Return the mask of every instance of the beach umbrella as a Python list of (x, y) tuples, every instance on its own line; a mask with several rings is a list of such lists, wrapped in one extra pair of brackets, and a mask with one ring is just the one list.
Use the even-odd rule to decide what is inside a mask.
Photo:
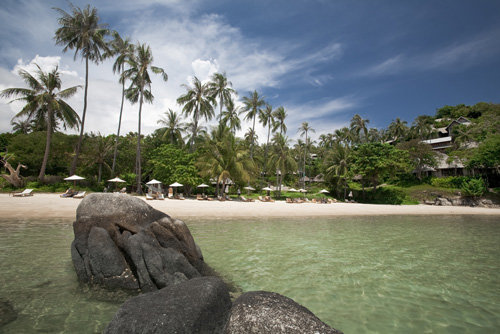
[(202, 188), (202, 195), (204, 195), (204, 189), (208, 187), (209, 187), (209, 186), (203, 183), (199, 185), (198, 184), (197, 188)]
[(297, 192), (299, 191), (294, 188), (291, 188), (287, 190), (290, 192)]
[(76, 187), (76, 181), (84, 180), (86, 178), (76, 175), (76, 174), (71, 176), (63, 179), (66, 181), (73, 181), (74, 183), (74, 187)]
[(252, 191), (256, 190), (254, 188), (250, 186), (247, 186), (243, 188), (250, 191)]
[[(127, 182), (117, 177), (114, 178), (107, 181), (110, 182), (117, 184), (118, 183), (123, 183)], [(115, 187), (116, 189), (116, 186)]]
[(182, 187), (183, 185), (177, 182), (173, 182), (175, 183), (168, 185), (173, 188), (174, 188), (174, 190), (178, 187)]
[(114, 178), (107, 181), (109, 182), (118, 183), (125, 183), (126, 181), (121, 179), (117, 177)]
[(323, 189), (318, 192), (320, 193), (324, 193), (322, 194), (329, 193), (329, 191), (325, 189)]
[(308, 191), (302, 188), (298, 190), (298, 192), (305, 193)]
[(152, 185), (161, 184), (162, 182), (155, 179), (152, 180), (146, 183), (146, 185)]
[[(162, 182), (155, 179), (153, 179), (146, 183), (146, 184), (151, 190), (161, 192), (161, 186)], [(157, 189), (155, 188), (158, 187)]]
[(267, 195), (269, 196), (270, 195), (270, 191), (271, 191), (273, 190), (269, 187), (264, 187), (266, 188), (262, 188), (262, 190), (267, 191)]

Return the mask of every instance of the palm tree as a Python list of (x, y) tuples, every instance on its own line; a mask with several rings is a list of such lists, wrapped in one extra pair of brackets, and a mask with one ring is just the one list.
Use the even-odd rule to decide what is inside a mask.
[(248, 128), (247, 132), (244, 135), (245, 140), (248, 144), (251, 147), (257, 144), (258, 137), (254, 130), (252, 128)]
[(222, 113), (222, 107), (227, 104), (227, 102), (231, 100), (231, 95), (237, 93), (232, 87), (232, 82), (228, 81), (225, 73), (221, 74), (222, 73), (214, 73), (211, 78), (211, 82), (208, 83), (208, 93), (214, 100), (215, 104), (217, 104), (217, 97), (219, 101), (220, 110), (218, 118), (220, 118)]
[(348, 127), (344, 127), (340, 129), (336, 129), (334, 135), (336, 139), (337, 142), (341, 143), (346, 146), (349, 146), (352, 142), (352, 134)]
[(182, 143), (182, 132), (186, 129), (187, 125), (181, 121), (181, 119), (179, 115), (171, 109), (168, 109), (168, 112), (165, 112), (166, 116), (157, 121), (157, 124), (161, 124), (165, 126), (161, 129), (163, 133), (162, 139), (168, 138), (170, 144), (174, 145)]
[[(246, 113), (245, 120), (253, 119), (252, 133), (254, 134), (253, 138), (256, 138), (255, 133), (255, 120), (260, 108), (265, 105), (264, 99), (255, 91), (247, 97), (243, 97), (243, 102), (244, 106), (242, 112)], [(250, 158), (253, 159), (253, 141), (252, 139), (250, 150)]]
[(31, 125), (32, 125), (31, 121), (28, 117), (27, 119), (15, 121), (13, 119), (11, 122), (12, 127), (12, 131), (16, 134), (27, 134), (31, 131), (32, 127)]
[(130, 38), (122, 39), (118, 32), (114, 31), (112, 34), (114, 38), (110, 43), (111, 51), (104, 55), (108, 57), (112, 56), (116, 56), (116, 59), (113, 65), (113, 73), (118, 73), (120, 76), (119, 82), (122, 84), (122, 93), (120, 110), (118, 126), (117, 133), (115, 140), (113, 157), (112, 168), (111, 168), (113, 176), (115, 172), (118, 143), (120, 136), (121, 123), (122, 117), (125, 94), (125, 79), (122, 74), (123, 74), (127, 60), (133, 55), (134, 51), (134, 45), (130, 43)]
[(178, 98), (177, 103), (184, 106), (183, 111), (184, 115), (188, 116), (192, 114), (193, 120), (191, 128), (192, 132), (190, 143), (190, 151), (192, 152), (194, 148), (194, 141), (197, 136), (199, 124), (197, 123), (202, 116), (207, 122), (214, 117), (213, 105), (215, 100), (210, 94), (208, 84), (202, 84), (200, 80), (196, 77), (194, 77), (192, 83), (192, 88), (186, 85), (182, 85), (187, 91), (186, 93)]
[(111, 168), (108, 163), (108, 158), (110, 153), (114, 146), (111, 137), (105, 137), (100, 134), (96, 135), (92, 133), (88, 139), (90, 146), (87, 154), (81, 154), (86, 156), (85, 159), (87, 166), (91, 167), (97, 164), (98, 168), (98, 175), (97, 182), (101, 182), (102, 178), (102, 171), (104, 166), (108, 171), (111, 171)]
[(405, 137), (408, 131), (408, 127), (406, 126), (407, 122), (401, 120), (399, 117), (394, 120), (391, 123), (388, 128), (388, 130), (393, 139), (396, 141)]
[(273, 113), (273, 116), (275, 120), (275, 122), (273, 126), (273, 132), (276, 132), (279, 127), (280, 130), (280, 134), (282, 135), (286, 134), (287, 128), (285, 122), (286, 117), (288, 116), (283, 106), (279, 106)]
[(249, 182), (249, 172), (252, 168), (252, 161), (248, 158), (247, 151), (244, 146), (239, 142), (226, 126), (222, 124), (211, 131), (210, 135), (206, 135), (202, 152), (198, 161), (198, 167), (200, 168), (202, 176), (208, 177), (216, 175), (217, 179), (217, 186), (222, 182), (222, 190), (224, 190), (227, 182), (230, 178), (234, 181)]
[(363, 119), (359, 114), (355, 114), (350, 123), (350, 129), (353, 133), (355, 135), (354, 138), (356, 138), (358, 142), (361, 142), (360, 133), (362, 131), (364, 135), (364, 141), (367, 141), (368, 137), (368, 130), (367, 125), (370, 121), (367, 119)]
[(278, 197), (282, 196), (281, 195), (281, 190), (283, 175), (286, 175), (289, 171), (293, 171), (297, 170), (297, 163), (293, 156), (289, 147), (289, 139), (281, 134), (276, 133), (272, 140), (273, 143), (270, 160), (271, 160), (271, 165), (276, 168), (277, 173), (278, 193)]
[(103, 60), (103, 52), (109, 51), (105, 38), (109, 34), (109, 30), (103, 24), (99, 23), (99, 17), (97, 13), (97, 9), (88, 5), (83, 10), (70, 3), (71, 9), (71, 14), (59, 8), (53, 8), (62, 15), (58, 20), (60, 27), (56, 30), (55, 35), (56, 45), (64, 45), (63, 52), (73, 49), (75, 50), (74, 59), (76, 59), (79, 53), (85, 60), (85, 65), (86, 71), (85, 78), (84, 101), (80, 130), (80, 134), (70, 171), (70, 174), (74, 174), (82, 143), (87, 106), (89, 60), (97, 64)]
[(414, 121), (411, 129), (416, 138), (423, 140), (427, 139), (431, 136), (433, 129), (432, 125), (434, 121), (434, 120), (431, 116), (423, 115), (419, 115)]
[(308, 140), (308, 132), (313, 132), (314, 134), (315, 130), (311, 127), (309, 126), (308, 122), (303, 122), (299, 130), (301, 136), (305, 135), (305, 144), (304, 153), (303, 172), (303, 186), (305, 190), (305, 184), (306, 168), (306, 164), (307, 148), (309, 143)]
[(81, 86), (74, 86), (61, 91), (61, 80), (57, 67), (48, 73), (43, 72), (37, 64), (36, 78), (25, 70), (20, 70), (19, 74), (26, 83), (29, 88), (10, 88), (3, 90), (0, 94), (1, 97), (9, 98), (13, 96), (19, 96), (15, 101), (22, 101), (27, 103), (23, 108), (15, 117), (25, 117), (30, 120), (36, 117), (37, 118), (43, 117), (47, 126), (46, 146), (43, 160), (38, 179), (43, 182), (50, 152), (50, 148), (52, 136), (58, 121), (62, 121), (64, 127), (77, 128), (80, 123), (80, 119), (78, 115), (64, 100), (74, 95)]
[(226, 110), (224, 111), (220, 114), (221, 118), (221, 122), (227, 126), (228, 126), (232, 133), (233, 133), (234, 136), (236, 131), (241, 129), (241, 122), (239, 116), (239, 107), (236, 107), (233, 100), (231, 99), (227, 101), (226, 106)]
[(269, 143), (271, 131), (271, 127), (274, 123), (274, 119), (272, 106), (268, 104), (267, 104), (265, 109), (261, 109), (259, 113), (259, 120), (261, 124), (265, 127), (267, 126), (268, 127), (268, 131), (264, 160), (264, 172), (268, 172), (266, 167), (267, 163), (267, 158)]
[(168, 81), (168, 76), (162, 68), (153, 66), (153, 57), (151, 49), (148, 45), (138, 43), (135, 47), (135, 51), (133, 55), (127, 59), (127, 61), (129, 68), (123, 72), (123, 78), (131, 81), (129, 88), (125, 90), (127, 99), (133, 104), (139, 102), (138, 121), (138, 129), (136, 157), (137, 190), (140, 195), (142, 192), (141, 181), (142, 177), (141, 164), (141, 128), (142, 106), (144, 101), (152, 103), (154, 97), (151, 91), (151, 80), (149, 70), (156, 74), (160, 74), (164, 81)]
[(349, 162), (349, 149), (345, 146), (337, 142), (327, 162), (326, 175), (331, 177), (335, 179), (337, 186), (341, 185), (344, 190), (344, 200), (346, 196), (347, 184), (347, 177)]

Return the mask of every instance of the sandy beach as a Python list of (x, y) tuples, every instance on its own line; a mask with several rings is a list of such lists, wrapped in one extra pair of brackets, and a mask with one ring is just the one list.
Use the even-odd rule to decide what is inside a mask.
[[(418, 205), (383, 205), (348, 203), (320, 204), (311, 203), (291, 204), (281, 201), (266, 203), (257, 201), (248, 203), (235, 201), (199, 201), (194, 199), (178, 200), (167, 199), (162, 201), (158, 200), (147, 201), (151, 206), (172, 216), (180, 219), (196, 217), (213, 218), (243, 218), (275, 217), (356, 216), (392, 215), (500, 215), (500, 208), (484, 208), (462, 207)], [(60, 218), (75, 219), (76, 209), (82, 199), (60, 198), (58, 194), (35, 193), (34, 196), (21, 198), (9, 196), (9, 194), (0, 194), (0, 213), (2, 218)]]

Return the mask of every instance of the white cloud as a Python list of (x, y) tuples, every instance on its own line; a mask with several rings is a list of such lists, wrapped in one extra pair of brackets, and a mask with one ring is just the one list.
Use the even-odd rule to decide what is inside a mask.
[[(13, 67), (12, 73), (18, 74), (19, 70), (24, 70), (32, 74), (34, 74), (38, 69), (36, 65), (40, 67), (42, 71), (47, 72), (52, 71), (54, 68), (59, 66), (61, 60), (61, 56), (51, 56), (43, 57), (36, 55), (34, 59), (33, 59), (27, 63), (24, 62), (23, 59), (18, 59), (17, 64)], [(78, 76), (77, 72), (73, 70), (65, 70), (59, 67), (59, 73), (64, 75), (68, 75), (76, 77)], [(66, 68), (70, 68), (67, 65)]]

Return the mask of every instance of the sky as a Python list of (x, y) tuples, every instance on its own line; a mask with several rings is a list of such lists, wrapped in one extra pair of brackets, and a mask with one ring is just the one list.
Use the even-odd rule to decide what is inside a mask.
[[(152, 90), (154, 102), (143, 107), (142, 133), (150, 134), (160, 126), (156, 123), (167, 110), (182, 111), (175, 100), (186, 91), (182, 84), (189, 84), (194, 75), (204, 82), (215, 72), (224, 72), (238, 92), (237, 103), (255, 89), (274, 109), (282, 105), (287, 111), (287, 135), (292, 139), (299, 138), (298, 128), (305, 121), (316, 131), (312, 138), (347, 125), (355, 113), (369, 120), (369, 127), (384, 128), (397, 117), (411, 123), (417, 115), (433, 115), (439, 107), (463, 103), (471, 105), (480, 101), (500, 103), (500, 0), (376, 0), (256, 0), (250, 1), (228, 0), (152, 0), (76, 1), (72, 4), (82, 8), (88, 4), (97, 8), (101, 21), (132, 41), (150, 44), (154, 58), (154, 65), (165, 69), (170, 79), (164, 83), (159, 76), (153, 79)], [(17, 72), (21, 69), (32, 70), (35, 63), (47, 70), (57, 65), (62, 73), (63, 88), (84, 84), (85, 71), (84, 62), (71, 51), (64, 53), (54, 42), (54, 32), (58, 28), (56, 7), (69, 11), (69, 2), (56, 0), (3, 0), (0, 10), (0, 90), (11, 87), (25, 87)], [(121, 86), (112, 70), (112, 59), (97, 65), (91, 64), (89, 71), (89, 92), (85, 131), (106, 134), (116, 133), (121, 97)], [(0, 98), (0, 132), (12, 131), (10, 121), (22, 109), (22, 104)], [(138, 106), (125, 103), (121, 134), (137, 130)], [(67, 101), (81, 115), (83, 107), (83, 89)], [(267, 139), (267, 131), (259, 125), (255, 127), (261, 143)], [(240, 136), (251, 126), (251, 122), (244, 122)]]

